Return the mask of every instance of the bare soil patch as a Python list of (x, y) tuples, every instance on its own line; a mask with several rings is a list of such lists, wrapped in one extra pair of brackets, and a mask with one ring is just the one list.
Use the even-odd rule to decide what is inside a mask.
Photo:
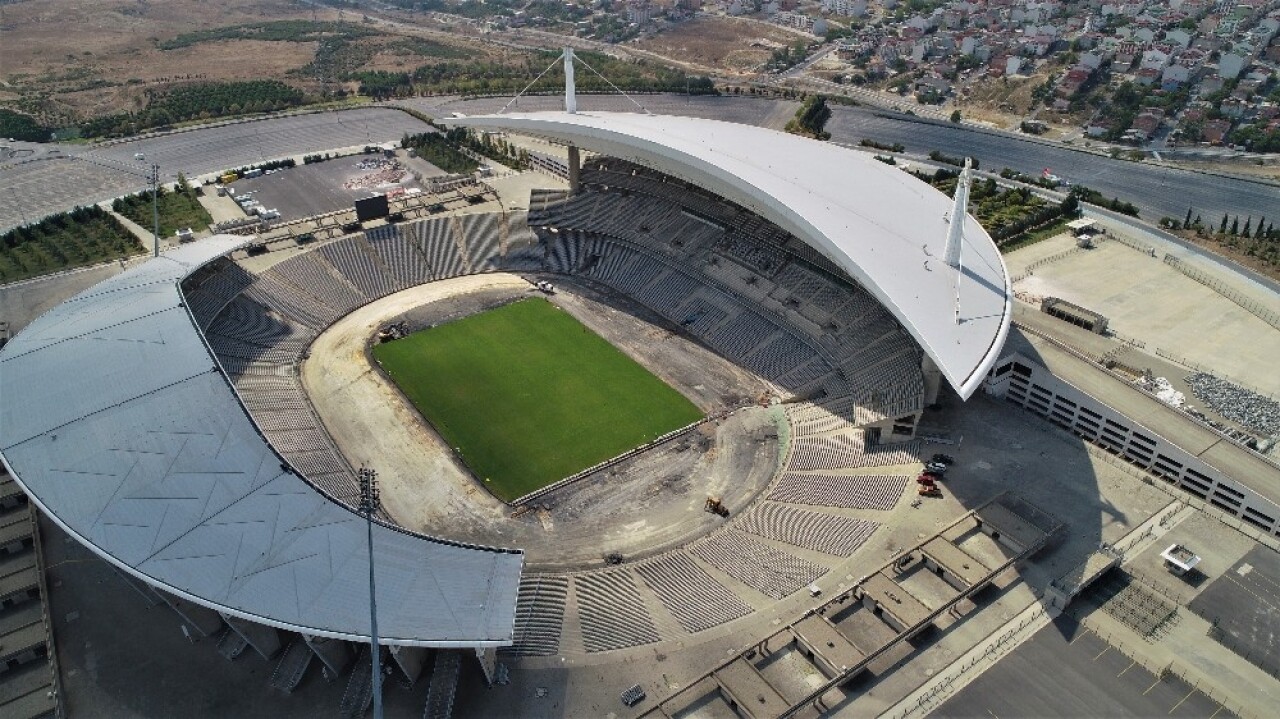
[[(253, 22), (290, 19), (310, 19), (312, 15), (308, 7), (278, 0), (226, 0), (217, 4), (217, 12), (210, 12), (210, 5), (192, 0), (164, 0), (142, 4), (128, 0), (44, 0), (37, 2), (11, 4), (5, 7), (3, 76), (10, 81), (16, 76), (58, 75), (80, 68), (110, 67), (118, 64), (131, 65), (136, 71), (127, 75), (143, 77), (156, 72), (169, 75), (190, 71), (182, 67), (149, 68), (149, 58), (138, 55), (139, 51), (154, 47), (156, 41), (197, 30)], [(225, 55), (221, 60), (228, 65), (249, 65), (265, 59), (255, 56)], [(336, 19), (336, 13), (321, 11), (320, 19)]]
[(743, 73), (750, 72), (770, 57), (774, 47), (793, 44), (800, 37), (784, 29), (746, 20), (718, 17), (701, 17), (677, 25), (637, 44), (639, 48), (692, 63)]

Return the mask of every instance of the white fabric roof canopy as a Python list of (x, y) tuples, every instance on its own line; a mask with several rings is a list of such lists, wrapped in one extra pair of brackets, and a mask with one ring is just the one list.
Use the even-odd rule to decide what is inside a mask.
[[(260, 434), (218, 370), (181, 301), (177, 283), (197, 267), (244, 244), (243, 238), (217, 237), (180, 248), (93, 287), (41, 316), (0, 351), (0, 453), (10, 472), (45, 513), (93, 551), (142, 580), (211, 608), (261, 623), (322, 636), (367, 641), (369, 634), (367, 546), (365, 520), (292, 473)], [(523, 559), (521, 552), (463, 546), (374, 525), (380, 637), (383, 643), (431, 646), (500, 646), (512, 643), (516, 595)]]
[(964, 217), (963, 274), (941, 262), (952, 201), (932, 187), (861, 152), (760, 127), (689, 117), (603, 112), (533, 112), (442, 119), (445, 124), (534, 136), (635, 162), (701, 186), (768, 219), (821, 252), (882, 302), (915, 338), (962, 398), (972, 396), (997, 358), (1010, 324), (1012, 291), (1002, 259), (992, 239), (972, 216)]

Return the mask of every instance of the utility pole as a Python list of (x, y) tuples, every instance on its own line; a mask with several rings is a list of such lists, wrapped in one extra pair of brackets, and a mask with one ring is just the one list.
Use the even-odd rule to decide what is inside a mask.
[(382, 703), (382, 681), (380, 659), (380, 647), (378, 639), (376, 615), (376, 601), (372, 523), (372, 515), (377, 508), (379, 501), (376, 470), (362, 466), (358, 471), (358, 478), (360, 493), (359, 511), (366, 518), (367, 530), (369, 574), (371, 638), (373, 715), (375, 719), (383, 719)]
[(158, 200), (159, 176), (160, 168), (158, 164), (152, 164), (150, 181), (151, 180), (153, 199), (153, 257), (158, 257), (160, 250), (159, 217), (158, 219)]

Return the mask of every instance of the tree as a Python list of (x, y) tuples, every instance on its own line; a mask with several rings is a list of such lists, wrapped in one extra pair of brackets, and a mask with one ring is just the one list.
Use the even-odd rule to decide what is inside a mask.
[(1227, 232), (1228, 215), (1224, 213), (1224, 215), (1221, 221), (1220, 226), (1218, 232), (1222, 234)]
[(1250, 215), (1247, 219), (1243, 229), (1242, 236), (1247, 238), (1251, 236), (1251, 225), (1252, 223)]
[(1238, 216), (1234, 217), (1230, 227), (1229, 234), (1233, 236), (1238, 236), (1239, 227)]
[(962, 118), (959, 110), (957, 109), (952, 112), (950, 116), (950, 121), (953, 123), (960, 123)]
[(1190, 206), (1187, 211), (1183, 225), (1185, 227), (1189, 227), (1192, 223), (1192, 209)]

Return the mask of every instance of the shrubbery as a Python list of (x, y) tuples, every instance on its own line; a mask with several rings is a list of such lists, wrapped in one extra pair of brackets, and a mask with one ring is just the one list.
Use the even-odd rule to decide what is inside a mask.
[(69, 268), (87, 265), (136, 254), (143, 251), (143, 245), (116, 218), (97, 206), (75, 208), (68, 212), (49, 217), (37, 223), (12, 229), (0, 236), (0, 282), (6, 283)]

